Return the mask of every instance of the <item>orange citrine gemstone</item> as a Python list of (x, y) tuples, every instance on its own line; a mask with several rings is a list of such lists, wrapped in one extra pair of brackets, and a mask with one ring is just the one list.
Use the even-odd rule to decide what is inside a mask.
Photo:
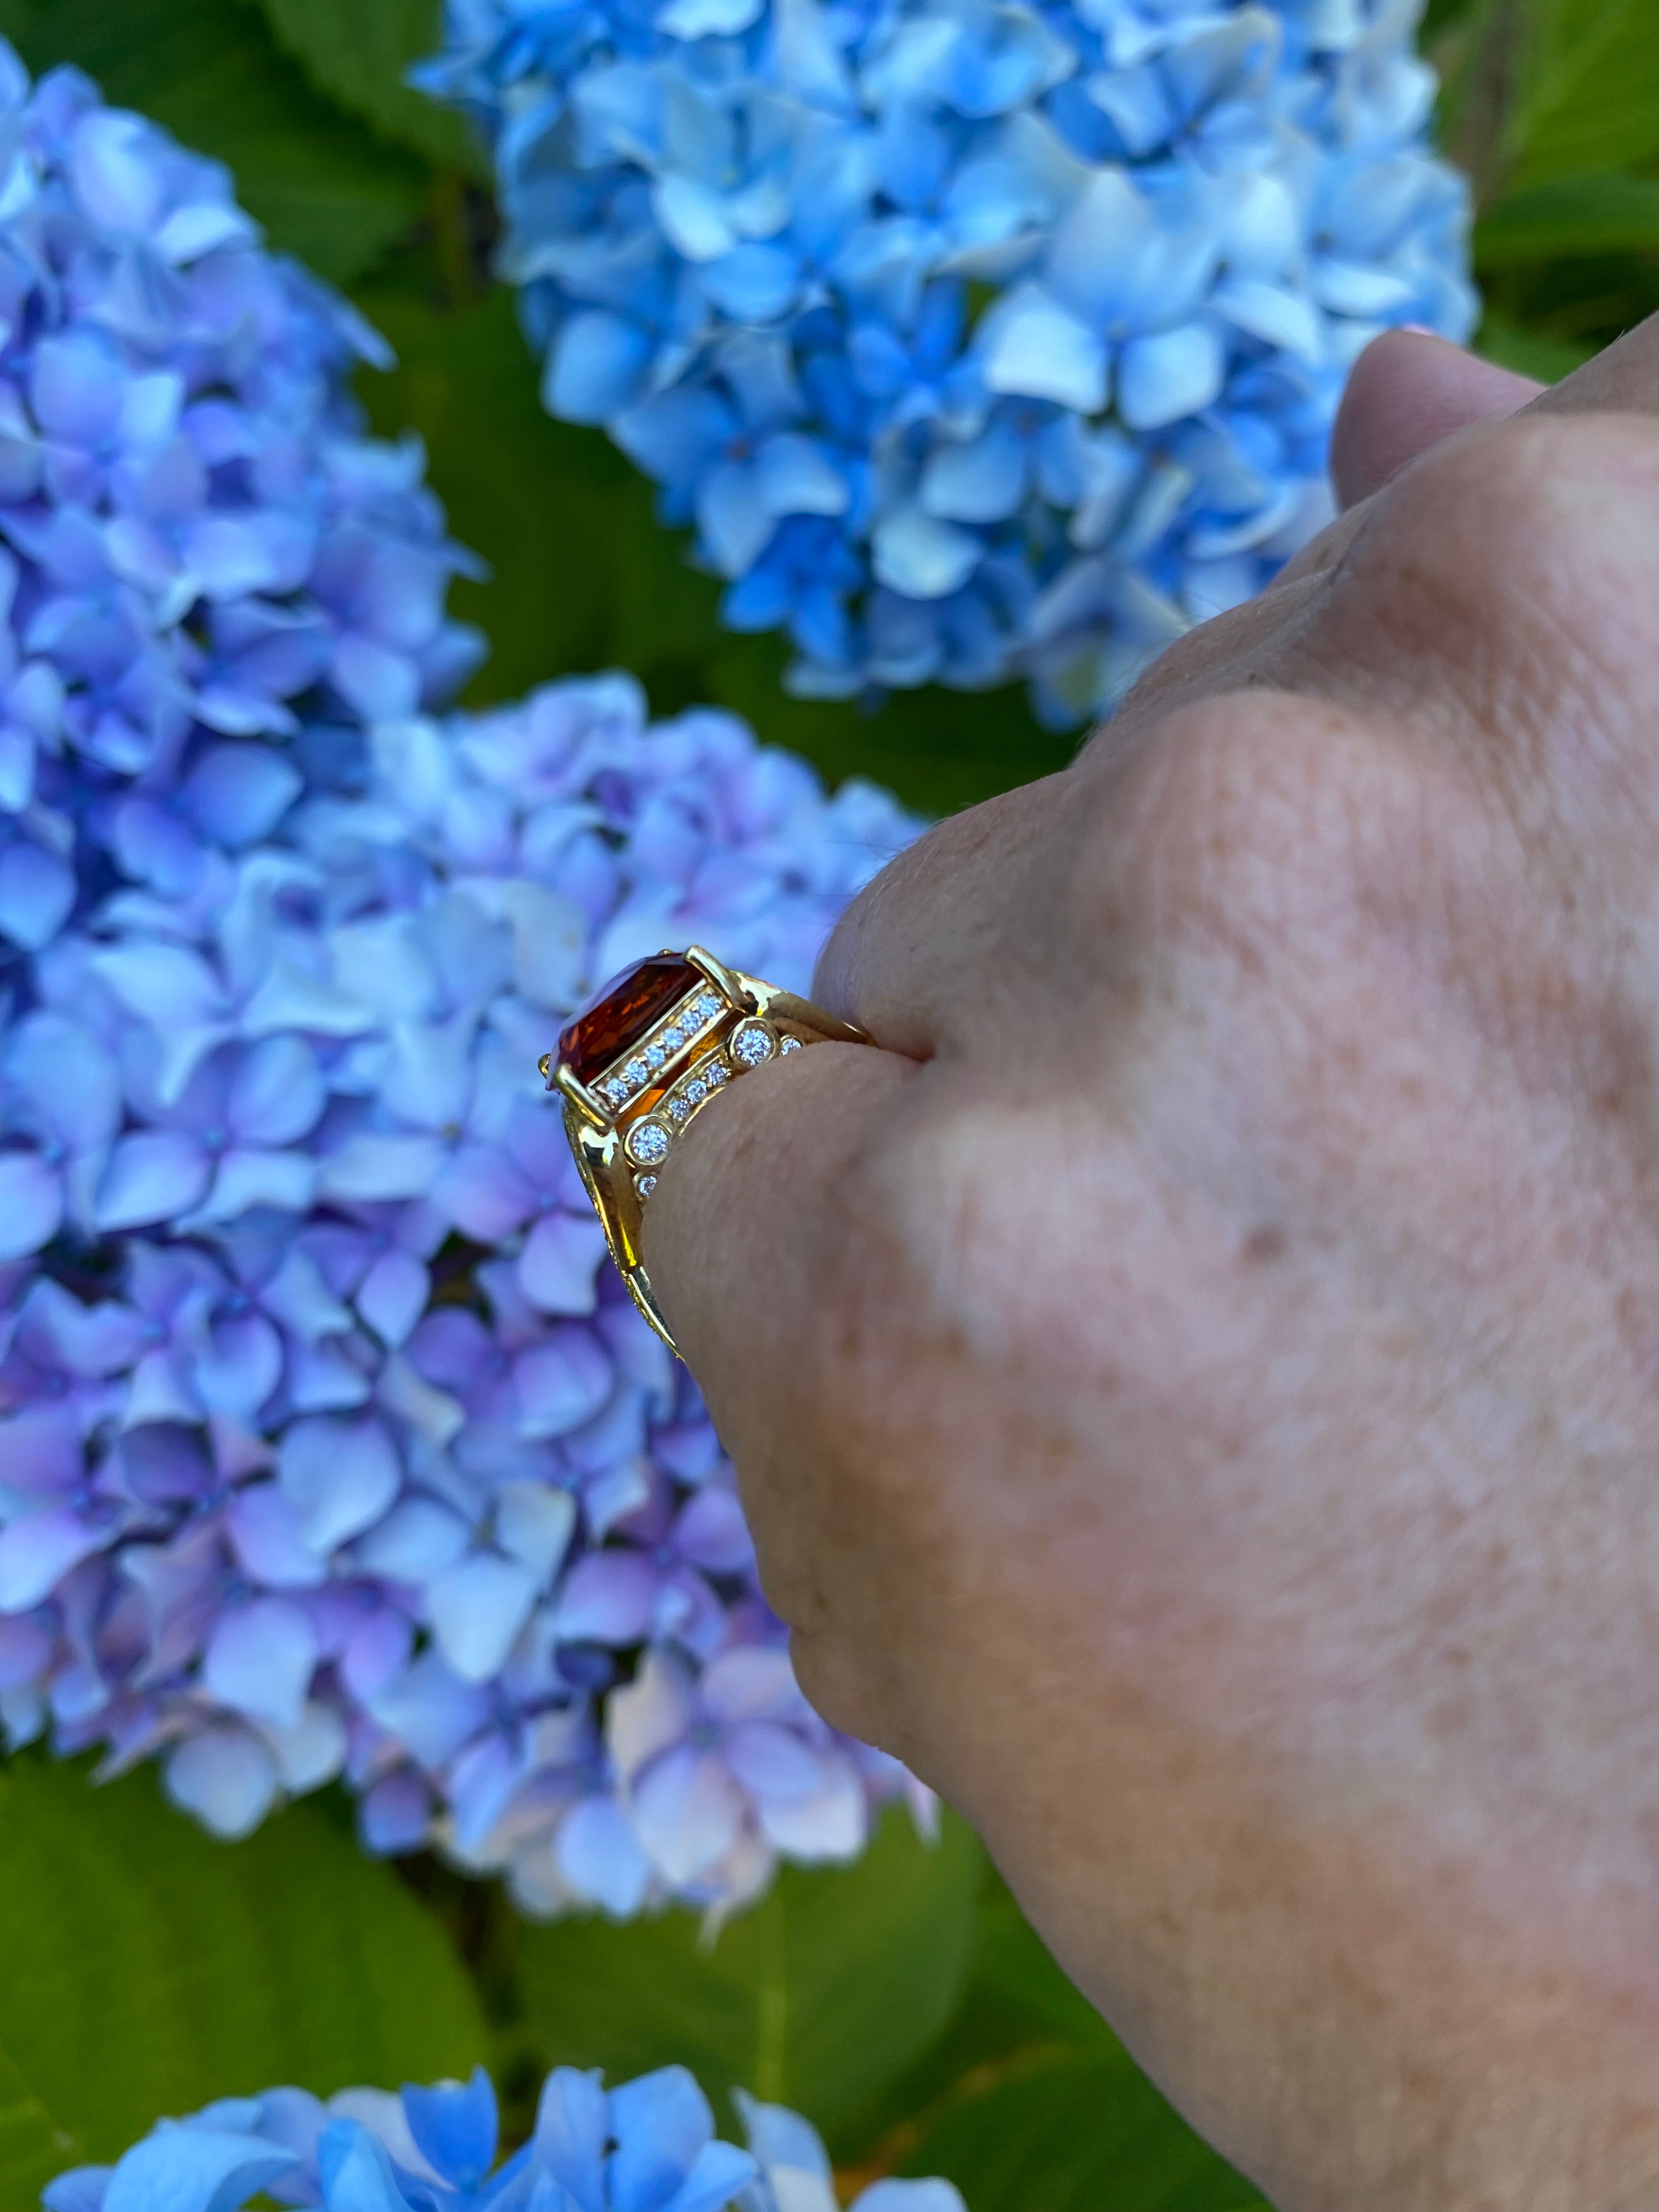
[(584, 1084), (589, 1083), (647, 1033), (670, 1008), (704, 981), (697, 970), (679, 954), (664, 953), (641, 959), (612, 979), (558, 1036), (559, 1057)]

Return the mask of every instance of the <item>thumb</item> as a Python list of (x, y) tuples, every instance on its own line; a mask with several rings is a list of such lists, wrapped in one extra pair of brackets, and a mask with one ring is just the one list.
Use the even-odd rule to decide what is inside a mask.
[(1418, 455), (1453, 433), (1476, 422), (1508, 416), (1536, 398), (1544, 387), (1529, 379), (1504, 370), (1426, 331), (1407, 329), (1383, 333), (1358, 356), (1350, 376), (1333, 432), (1329, 467), (1339, 504), (1346, 508), (1370, 495)]

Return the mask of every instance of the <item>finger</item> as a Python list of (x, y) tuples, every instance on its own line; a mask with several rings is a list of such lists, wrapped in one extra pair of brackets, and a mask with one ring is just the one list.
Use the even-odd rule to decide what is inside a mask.
[(846, 911), (820, 957), (812, 994), (829, 1009), (864, 1027), (880, 1046), (917, 1060), (969, 1046), (986, 1031), (988, 1008), (995, 1003), (1000, 1018), (1018, 983), (1005, 958), (1012, 945), (1035, 934), (1045, 895), (1042, 881), (1058, 826), (1074, 795), (1079, 774), (1074, 767), (1017, 788), (937, 825), (888, 866)]
[(848, 1390), (841, 1364), (848, 1356), (838, 1286), (847, 1273), (847, 1251), (858, 1241), (848, 1218), (860, 1164), (922, 1072), (912, 1062), (871, 1048), (823, 1043), (748, 1073), (695, 1119), (665, 1164), (644, 1217), (642, 1255), (664, 1312), (738, 1472), (769, 1599), (789, 1625), (811, 1631), (828, 1604), (836, 1540), (823, 1480), (826, 1430), (840, 1445), (855, 1445), (864, 1400), (873, 1408), (884, 1394)]
[(1333, 431), (1330, 468), (1338, 501), (1345, 509), (1371, 495), (1410, 462), (1461, 428), (1515, 413), (1543, 392), (1540, 384), (1497, 367), (1427, 332), (1395, 330), (1376, 339), (1359, 356), (1351, 374)]

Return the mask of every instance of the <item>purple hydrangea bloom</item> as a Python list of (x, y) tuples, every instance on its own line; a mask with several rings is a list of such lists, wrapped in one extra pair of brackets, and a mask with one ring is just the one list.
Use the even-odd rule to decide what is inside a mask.
[[(599, 2075), (561, 2067), (546, 2077), (531, 2141), (498, 2167), (495, 2094), (482, 2067), (469, 2082), (404, 2087), (399, 2096), (373, 2089), (344, 2090), (325, 2101), (295, 2087), (220, 2100), (181, 2120), (164, 2121), (111, 2167), (79, 2167), (56, 2178), (42, 2194), (46, 2212), (236, 2212), (256, 2195), (329, 2212), (838, 2212), (830, 2165), (817, 2134), (799, 2114), (738, 2094), (750, 2142), (746, 2150), (718, 2137), (708, 2101), (686, 2069), (672, 2065), (607, 2091)], [(964, 2212), (959, 2193), (945, 2181), (882, 2181), (862, 2191), (848, 2212)]]
[(854, 783), (829, 799), (810, 771), (716, 712), (649, 726), (637, 685), (612, 677), (550, 687), (516, 708), (372, 726), (344, 789), (314, 783), (276, 839), (220, 854), (178, 892), (118, 884), (31, 962), (31, 1002), (6, 1031), (0, 1064), (0, 1186), (16, 1189), (0, 1322), (0, 1645), (13, 1738), (47, 1729), (63, 1750), (103, 1745), (116, 1765), (160, 1754), (172, 1795), (221, 1833), (245, 1832), (279, 1796), (341, 1774), (361, 1796), (363, 1835), (380, 1850), (435, 1840), (466, 1866), (505, 1869), (531, 1910), (588, 1903), (622, 1915), (672, 1896), (725, 1909), (761, 1887), (776, 1862), (853, 1856), (879, 1800), (915, 1790), (897, 1767), (828, 1730), (795, 1687), (781, 1630), (763, 1603), (731, 1474), (689, 1378), (639, 1321), (614, 1273), (534, 1063), (570, 1009), (619, 964), (662, 944), (708, 939), (740, 965), (803, 988), (829, 922), (915, 825), (880, 793)]
[(453, 549), (414, 448), (363, 440), (344, 378), (378, 343), (340, 301), (263, 249), (222, 175), (66, 70), (30, 84), (0, 52), (0, 935), (11, 951), (0, 1007), (0, 1711), (9, 1739), (104, 1749), (111, 1769), (158, 1756), (172, 1796), (222, 1835), (246, 1833), (281, 1796), (343, 1777), (374, 1850), (436, 1843), (468, 1867), (504, 1869), (532, 1910), (584, 1902), (622, 1914), (672, 1896), (726, 1910), (763, 1883), (776, 1859), (848, 1856), (879, 1800), (916, 1791), (895, 1765), (825, 1730), (795, 1691), (725, 1462), (690, 1382), (640, 1323), (613, 1273), (535, 1064), (574, 1003), (639, 951), (705, 937), (738, 963), (801, 986), (833, 916), (915, 825), (867, 787), (826, 798), (813, 775), (720, 714), (648, 726), (639, 688), (620, 676), (552, 687), (511, 710), (428, 720), (474, 648), (443, 611)]
[(1413, 50), (1413, 0), (447, 0), (447, 49), (416, 77), (477, 118), (492, 146), (505, 228), (500, 271), (516, 287), (553, 413), (601, 425), (659, 486), (665, 520), (695, 527), (700, 558), (727, 582), (724, 618), (739, 630), (786, 627), (798, 651), (793, 687), (820, 697), (937, 681), (972, 689), (1024, 675), (1044, 717), (1065, 724), (1106, 709), (1147, 656), (1193, 622), (1252, 594), (1325, 518), (1327, 437), (1347, 368), (1380, 329), (1409, 320), (1462, 338), (1472, 325), (1465, 185), (1425, 144), (1433, 78)]
[[(360, 362), (386, 362), (386, 347), (344, 302), (262, 246), (222, 167), (188, 153), (141, 117), (108, 107), (79, 71), (60, 68), (32, 87), (9, 46), (0, 47), (0, 948), (34, 954), (117, 872), (171, 897), (190, 890), (221, 853), (242, 850), (270, 830), (301, 789), (307, 752), (331, 750), (337, 726), (441, 702), (478, 657), (479, 640), (445, 615), (447, 582), (466, 557), (447, 541), (416, 441), (394, 447), (366, 440), (346, 380)], [(74, 1159), (97, 1141), (89, 1125), (58, 1130), (64, 1176), (0, 1189), (10, 1242), (24, 1232), (15, 1219), (73, 1202)], [(63, 1040), (34, 1047), (36, 1074)]]

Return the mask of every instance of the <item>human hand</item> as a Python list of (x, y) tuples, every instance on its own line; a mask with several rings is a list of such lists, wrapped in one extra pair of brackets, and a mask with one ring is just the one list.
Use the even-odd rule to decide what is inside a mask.
[(1515, 417), (1529, 389), (1424, 337), (1382, 340), (1358, 369), (1335, 450), (1349, 512), (1260, 599), (1205, 626), (1165, 655), (1071, 769), (941, 824), (855, 903), (824, 956), (817, 995), (888, 1049), (824, 1047), (750, 1076), (675, 1150), (647, 1221), (651, 1276), (729, 1448), (805, 1688), (830, 1719), (898, 1753), (972, 1820), (1054, 1951), (1175, 2101), (1287, 2212), (1659, 2204), (1659, 328), (1650, 325)]

